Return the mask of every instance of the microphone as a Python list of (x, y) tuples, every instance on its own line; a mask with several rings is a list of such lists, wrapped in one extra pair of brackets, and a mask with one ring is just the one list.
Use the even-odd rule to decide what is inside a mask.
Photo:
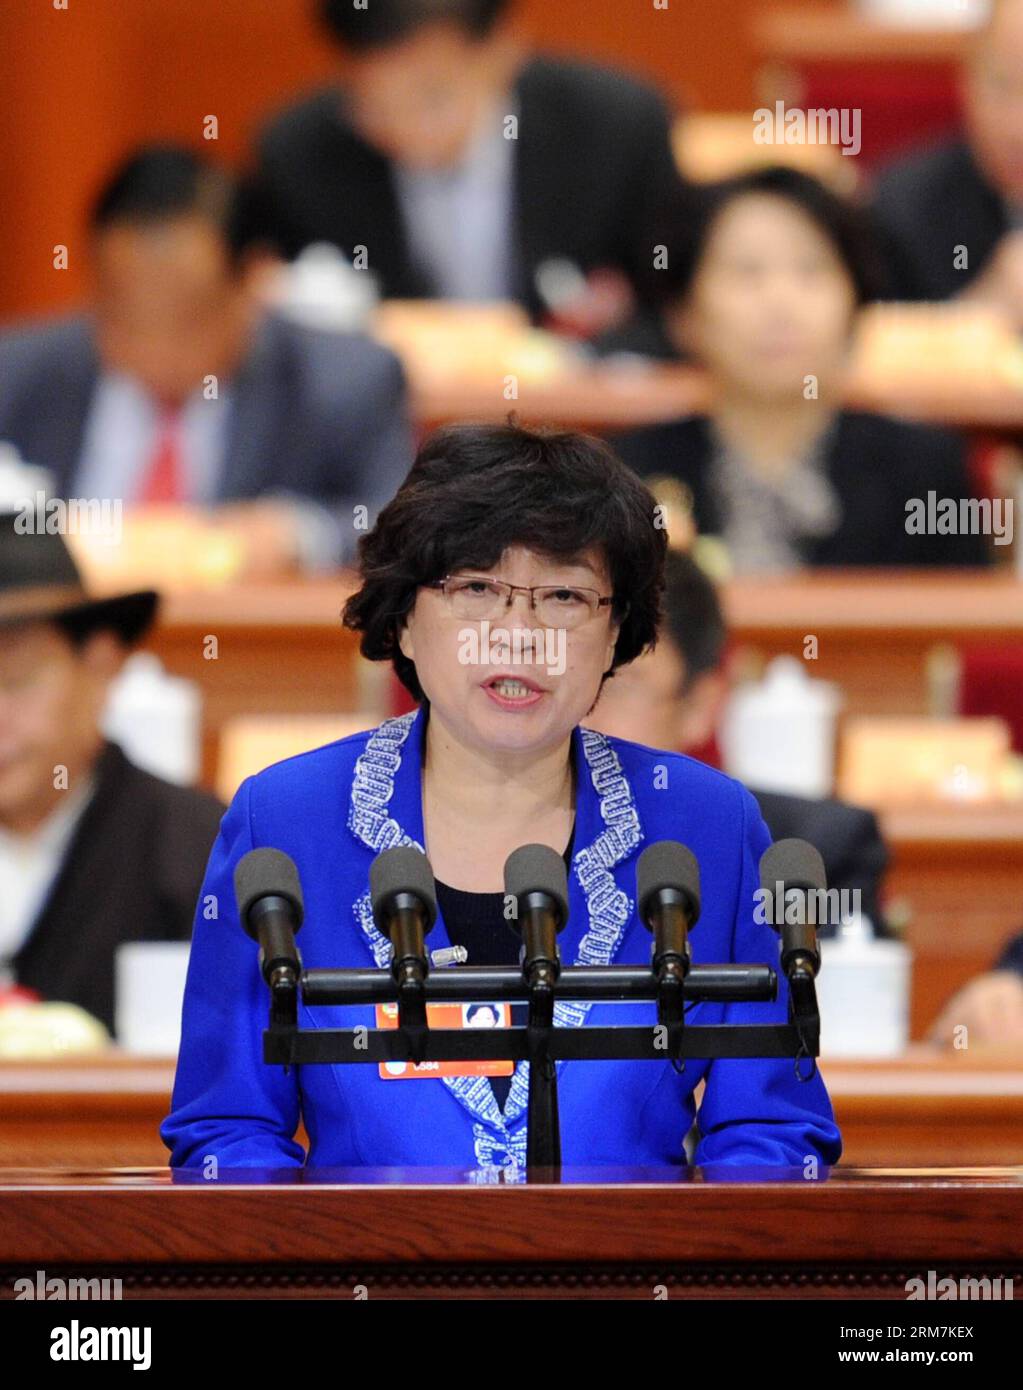
[(701, 906), (699, 865), (692, 851), (677, 841), (665, 840), (648, 845), (637, 862), (637, 901), (640, 918), (654, 935), (652, 966), (658, 985), (657, 1007), (659, 1024), (668, 1027), (669, 1050), (674, 1058), (678, 1054), (684, 1017), (684, 985), (691, 961), (688, 932), (699, 918)]
[(523, 940), (523, 974), (528, 985), (552, 988), (560, 970), (555, 939), (568, 920), (568, 884), (565, 860), (547, 845), (531, 844), (517, 848), (507, 859), (504, 871), (505, 893), (515, 899), (517, 906), (517, 920)]
[(522, 957), (523, 978), (528, 989), (527, 1050), (530, 1078), (527, 1118), (527, 1167), (550, 1163), (550, 1153), (560, 1154), (560, 1133), (555, 1063), (550, 1054), (556, 983), (560, 969), (557, 950), (557, 936), (568, 920), (568, 888), (566, 864), (562, 856), (545, 844), (530, 844), (518, 848), (507, 858), (504, 870), (505, 893), (516, 902), (516, 920), (523, 938)]
[(653, 969), (663, 983), (674, 976), (683, 982), (691, 964), (688, 931), (697, 923), (701, 908), (699, 864), (693, 853), (684, 845), (676, 841), (666, 840), (649, 845), (639, 857), (636, 873), (639, 916), (654, 936)]
[(289, 856), (276, 849), (266, 847), (252, 849), (237, 862), (234, 874), (235, 895), (242, 928), (259, 944), (262, 975), (271, 989), (297, 987), (301, 959), (295, 944), (295, 934), (302, 925), (304, 912), (303, 897), (297, 868)]
[(427, 1025), (425, 983), (429, 968), (424, 939), (434, 924), (437, 911), (433, 871), (426, 855), (412, 846), (397, 846), (379, 853), (370, 868), (370, 894), (376, 926), (390, 939), (393, 951), (391, 969), (398, 987), (399, 1025), (410, 1033), (413, 1061), (423, 1061)]
[(393, 948), (392, 971), (396, 979), (417, 977), (424, 980), (429, 968), (424, 941), (436, 918), (437, 910), (433, 871), (425, 854), (411, 846), (399, 846), (381, 852), (370, 866), (370, 894), (376, 926), (390, 939)]
[(816, 911), (810, 908), (810, 891), (826, 893), (826, 872), (820, 852), (806, 841), (789, 837), (774, 843), (764, 853), (760, 862), (761, 890), (773, 904), (771, 922), (781, 937), (781, 965), (787, 975), (809, 972), (815, 978), (820, 968), (820, 953), (816, 929)]

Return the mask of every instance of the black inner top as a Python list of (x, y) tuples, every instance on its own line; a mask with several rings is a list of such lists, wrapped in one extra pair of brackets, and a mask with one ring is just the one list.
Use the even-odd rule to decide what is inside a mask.
[[(467, 965), (497, 965), (518, 964), (521, 939), (515, 924), (504, 919), (504, 892), (474, 892), (457, 889), (439, 881), (435, 883), (437, 902), (452, 945), (462, 945), (467, 951)], [(499, 1105), (503, 1111), (512, 1080), (512, 1076), (496, 1076), (489, 1078)], [(513, 1004), (510, 1009), (512, 1026), (526, 1026), (528, 1005)], [(563, 857), (570, 868), (574, 836), (574, 826)]]

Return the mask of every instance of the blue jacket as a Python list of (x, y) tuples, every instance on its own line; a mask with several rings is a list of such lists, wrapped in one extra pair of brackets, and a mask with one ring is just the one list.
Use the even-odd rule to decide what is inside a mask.
[[(232, 875), (237, 859), (255, 846), (275, 846), (293, 857), (302, 879), (306, 914), (298, 942), (306, 968), (385, 966), (392, 948), (373, 923), (368, 893), (368, 869), (377, 852), (399, 843), (422, 847), (421, 758), (427, 714), (423, 709), (278, 764), (243, 782), (222, 822), (198, 903), (183, 1012), (183, 1032), (171, 1112), (160, 1128), (174, 1167), (199, 1166), (212, 1154), (223, 1168), (299, 1166), (308, 1160), (293, 1136), (302, 1117), (310, 1141), (309, 1166), (394, 1165), (491, 1168), (525, 1164), (528, 1063), (518, 1063), (503, 1113), (485, 1076), (383, 1080), (375, 1064), (268, 1066), (261, 1060), (262, 1032), (268, 1019), (268, 991), (257, 966), (258, 949), (238, 925)], [(563, 960), (571, 964), (649, 963), (652, 938), (634, 910), (636, 859), (644, 844), (671, 837), (689, 845), (701, 865), (703, 911), (692, 937), (693, 963), (778, 962), (778, 939), (771, 927), (753, 921), (759, 859), (770, 839), (754, 799), (740, 784), (694, 760), (577, 728), (571, 737), (578, 787), (568, 923), (558, 940)], [(822, 1078), (798, 1081), (791, 1059), (688, 1061), (680, 1076), (667, 1061), (559, 1061), (559, 1102), (563, 1164), (681, 1165), (695, 1112), (693, 1089), (704, 1080), (695, 1163), (804, 1165), (808, 1157), (826, 1166), (838, 1161), (842, 1144)], [(655, 1004), (588, 1004), (559, 1002), (555, 1022), (566, 1026), (655, 1023)], [(773, 1004), (696, 1004), (687, 1017), (694, 1023), (787, 1021), (787, 986), (783, 978)], [(299, 1005), (299, 1025), (306, 1027), (374, 1026), (373, 1007)], [(450, 943), (440, 915), (428, 940), (431, 950)]]

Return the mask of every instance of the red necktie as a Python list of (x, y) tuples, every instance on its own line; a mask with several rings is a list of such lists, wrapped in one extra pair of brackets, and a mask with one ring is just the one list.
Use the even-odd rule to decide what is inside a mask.
[(179, 412), (175, 410), (166, 410), (161, 413), (156, 440), (150, 463), (142, 481), (138, 496), (139, 503), (164, 504), (184, 501), (185, 493), (179, 433)]

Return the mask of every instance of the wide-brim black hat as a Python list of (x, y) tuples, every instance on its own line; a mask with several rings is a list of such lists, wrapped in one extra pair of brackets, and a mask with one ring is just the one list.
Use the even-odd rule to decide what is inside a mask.
[(101, 598), (90, 597), (63, 536), (36, 527), (34, 513), (11, 512), (0, 514), (0, 628), (31, 621), (60, 621), (80, 631), (113, 630), (128, 646), (140, 640), (151, 625), (160, 599), (156, 591), (148, 590)]

